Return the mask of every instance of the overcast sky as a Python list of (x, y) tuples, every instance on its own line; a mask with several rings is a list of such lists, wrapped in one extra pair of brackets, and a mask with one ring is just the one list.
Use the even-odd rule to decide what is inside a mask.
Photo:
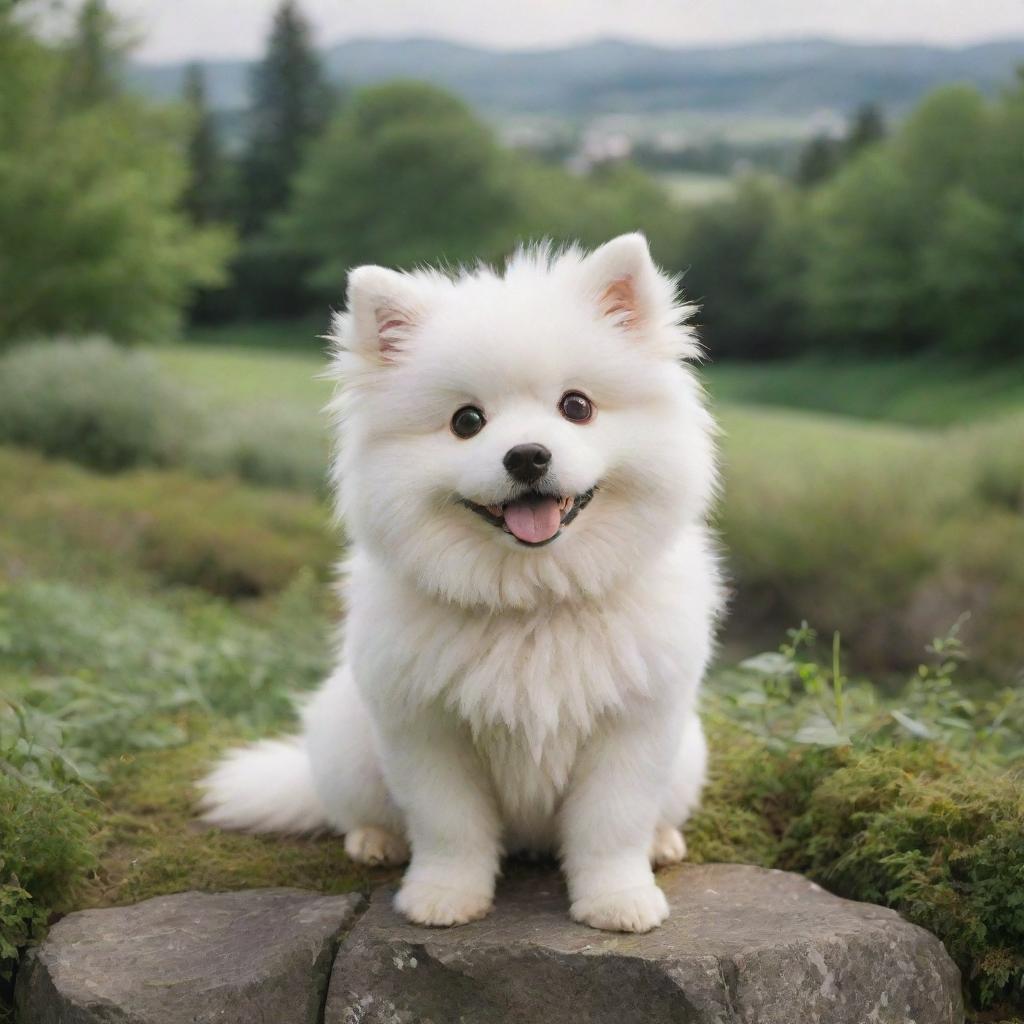
[[(809, 35), (868, 41), (907, 41), (958, 44), (1024, 34), (1024, 0), (504, 0), (303, 0), (302, 6), (314, 25), (320, 46), (358, 35), (387, 36), (430, 35), (506, 48), (552, 46), (604, 36), (617, 36), (671, 44), (693, 45)], [(131, 17), (145, 39), (139, 57), (155, 61), (200, 57), (251, 57), (260, 52), (275, 0), (110, 0), (115, 9)]]

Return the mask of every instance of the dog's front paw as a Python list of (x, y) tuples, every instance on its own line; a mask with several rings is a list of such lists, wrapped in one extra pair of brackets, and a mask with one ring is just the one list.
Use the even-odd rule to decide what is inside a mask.
[(415, 924), (440, 927), (465, 924), (483, 917), (492, 909), (492, 898), (490, 894), (483, 894), (421, 881), (410, 881), (403, 884), (395, 898), (395, 908)]
[(669, 914), (668, 902), (658, 885), (651, 883), (615, 892), (582, 898), (572, 904), (570, 912), (573, 919), (594, 928), (610, 931), (642, 933), (650, 931), (664, 922)]

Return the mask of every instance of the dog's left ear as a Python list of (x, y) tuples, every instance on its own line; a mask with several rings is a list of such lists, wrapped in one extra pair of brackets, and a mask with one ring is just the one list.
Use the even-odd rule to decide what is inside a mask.
[(627, 330), (638, 330), (648, 323), (655, 312), (659, 296), (660, 274), (651, 257), (647, 241), (644, 235), (639, 232), (618, 236), (600, 247), (584, 259), (583, 266), (585, 286), (596, 302), (602, 315), (612, 319)]
[(348, 347), (387, 362), (392, 362), (405, 346), (422, 315), (421, 305), (415, 288), (408, 275), (372, 264), (353, 269), (348, 275), (347, 304), (350, 317), (350, 343)]

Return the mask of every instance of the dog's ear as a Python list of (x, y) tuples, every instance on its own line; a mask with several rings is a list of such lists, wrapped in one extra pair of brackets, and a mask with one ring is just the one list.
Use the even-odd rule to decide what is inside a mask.
[(644, 235), (638, 232), (619, 236), (604, 244), (584, 259), (582, 266), (585, 286), (589, 295), (596, 301), (603, 316), (610, 318), (627, 330), (637, 330), (650, 320), (658, 300), (660, 275), (651, 257), (647, 241)]
[(407, 275), (380, 266), (366, 265), (354, 269), (348, 274), (347, 305), (350, 317), (350, 347), (386, 361), (392, 361), (403, 349), (422, 314), (421, 306), (414, 286)]

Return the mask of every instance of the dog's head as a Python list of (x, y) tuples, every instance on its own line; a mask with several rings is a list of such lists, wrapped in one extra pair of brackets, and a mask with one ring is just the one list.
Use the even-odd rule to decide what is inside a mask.
[(690, 308), (677, 302), (674, 283), (655, 268), (642, 235), (623, 235), (586, 256), (576, 249), (554, 254), (544, 247), (519, 252), (500, 275), (484, 268), (452, 277), (432, 270), (406, 274), (368, 265), (350, 273), (347, 312), (338, 315), (334, 328), (335, 369), (341, 385), (333, 406), (342, 439), (334, 470), (340, 508), (353, 539), (427, 591), (457, 603), (501, 609), (533, 607), (545, 600), (599, 595), (626, 574), (639, 572), (684, 526), (704, 516), (715, 481), (711, 421), (702, 404), (699, 386), (682, 361), (698, 353), (686, 323)]

